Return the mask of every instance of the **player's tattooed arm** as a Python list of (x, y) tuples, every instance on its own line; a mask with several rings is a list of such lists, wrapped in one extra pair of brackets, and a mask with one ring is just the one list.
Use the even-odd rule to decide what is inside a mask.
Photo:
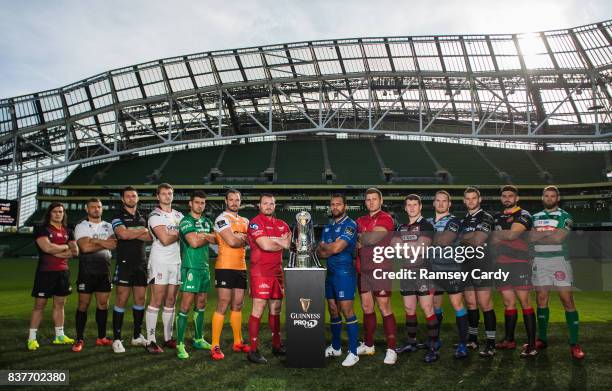
[(571, 231), (564, 229), (554, 229), (556, 230), (544, 231), (531, 231), (529, 238), (531, 242), (543, 244), (559, 244), (563, 243)]
[(495, 244), (502, 240), (506, 241), (510, 241), (518, 239), (525, 231), (526, 233), (527, 227), (520, 223), (512, 223), (510, 230), (506, 230), (494, 231), (491, 236), (492, 244)]
[(325, 258), (339, 253), (343, 251), (349, 244), (343, 239), (339, 238), (334, 241), (334, 242), (330, 243), (320, 242), (317, 251), (319, 255)]

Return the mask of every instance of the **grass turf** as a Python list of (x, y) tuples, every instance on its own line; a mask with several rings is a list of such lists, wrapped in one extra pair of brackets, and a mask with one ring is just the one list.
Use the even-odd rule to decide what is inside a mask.
[[(242, 390), (323, 389), (345, 390), (358, 389), (500, 389), (612, 389), (612, 292), (577, 292), (575, 296), (581, 319), (580, 340), (588, 356), (582, 361), (573, 360), (569, 354), (563, 310), (555, 296), (551, 300), (551, 323), (549, 329), (549, 348), (532, 360), (519, 359), (518, 352), (499, 352), (492, 360), (482, 359), (473, 354), (465, 360), (452, 359), (452, 344), (456, 338), (453, 314), (447, 300), (441, 336), (443, 341), (440, 360), (432, 364), (423, 363), (423, 351), (401, 355), (396, 366), (387, 366), (382, 363), (385, 347), (382, 327), (378, 327), (376, 356), (364, 357), (354, 368), (341, 368), (341, 359), (329, 360), (325, 369), (289, 369), (270, 353), (270, 338), (266, 324), (262, 325), (261, 340), (262, 352), (269, 360), (269, 365), (259, 366), (249, 364), (243, 354), (231, 352), (231, 330), (227, 319), (222, 338), (226, 359), (221, 362), (212, 362), (207, 351), (196, 351), (189, 346), (190, 360), (178, 361), (173, 350), (157, 356), (145, 354), (144, 349), (126, 345), (127, 353), (115, 355), (109, 347), (95, 347), (95, 323), (92, 303), (86, 332), (85, 349), (79, 354), (72, 353), (69, 346), (54, 346), (50, 344), (53, 334), (50, 302), (39, 332), (40, 350), (29, 353), (25, 347), (32, 300), (30, 293), (36, 261), (27, 259), (2, 259), (0, 265), (4, 273), (0, 274), (0, 323), (3, 331), (0, 337), (0, 369), (56, 369), (69, 370), (71, 388), (86, 389), (209, 389), (213, 388)], [(76, 305), (76, 293), (67, 300), (65, 329), (69, 336), (74, 337), (74, 313)], [(404, 335), (401, 297), (395, 294), (393, 302), (400, 337)], [(210, 340), (210, 318), (216, 301), (212, 290), (206, 312), (205, 336)], [(495, 302), (499, 320), (498, 333), (503, 333), (503, 311), (500, 298), (496, 295)], [(129, 310), (124, 323), (124, 342), (130, 340), (132, 327)], [(520, 321), (517, 327), (517, 341), (524, 341), (523, 325)], [(248, 319), (250, 300), (246, 300), (243, 319)], [(72, 278), (76, 278), (77, 263), (71, 260)], [(420, 333), (424, 336), (424, 323), (420, 321)], [(191, 322), (186, 333), (190, 340)], [(346, 333), (342, 334), (346, 351)], [(362, 317), (357, 307), (358, 318)]]

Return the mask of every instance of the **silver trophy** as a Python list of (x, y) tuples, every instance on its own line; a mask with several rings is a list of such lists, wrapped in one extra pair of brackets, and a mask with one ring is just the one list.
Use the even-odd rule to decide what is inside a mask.
[(305, 211), (301, 211), (296, 214), (296, 222), (293, 229), (292, 243), (290, 249), (290, 258), (288, 267), (293, 268), (321, 268), (321, 265), (316, 254), (316, 244), (311, 215)]

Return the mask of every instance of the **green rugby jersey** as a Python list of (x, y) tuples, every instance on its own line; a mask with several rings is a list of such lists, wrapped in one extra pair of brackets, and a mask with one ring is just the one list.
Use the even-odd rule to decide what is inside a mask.
[(208, 269), (209, 265), (209, 245), (208, 243), (198, 248), (194, 248), (190, 246), (185, 237), (189, 233), (193, 232), (198, 233), (211, 233), (213, 230), (213, 224), (211, 220), (203, 216), (198, 219), (194, 218), (191, 214), (187, 214), (180, 222), (179, 226), (181, 255), (181, 266), (196, 269)]
[[(573, 223), (572, 217), (569, 213), (559, 207), (558, 209), (549, 212), (545, 210), (536, 213), (532, 216), (533, 222), (533, 228), (537, 231), (546, 231), (560, 229), (571, 231)], [(568, 258), (568, 249), (567, 242), (559, 244), (534, 244), (533, 247), (535, 258), (545, 258), (562, 257), (566, 259)]]

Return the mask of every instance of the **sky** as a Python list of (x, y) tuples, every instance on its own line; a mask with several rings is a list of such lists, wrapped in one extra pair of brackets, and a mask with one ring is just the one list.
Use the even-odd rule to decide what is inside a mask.
[(612, 0), (546, 0), (480, 1), (476, 0), (422, 1), (378, 0), (360, 1), (314, 0), (300, 1), (258, 0), (208, 1), (106, 0), (96, 1), (0, 0), (0, 98), (17, 96), (64, 86), (109, 70), (158, 59), (208, 51), (302, 41), (363, 37), (423, 35), (517, 33), (567, 28), (612, 19)]

